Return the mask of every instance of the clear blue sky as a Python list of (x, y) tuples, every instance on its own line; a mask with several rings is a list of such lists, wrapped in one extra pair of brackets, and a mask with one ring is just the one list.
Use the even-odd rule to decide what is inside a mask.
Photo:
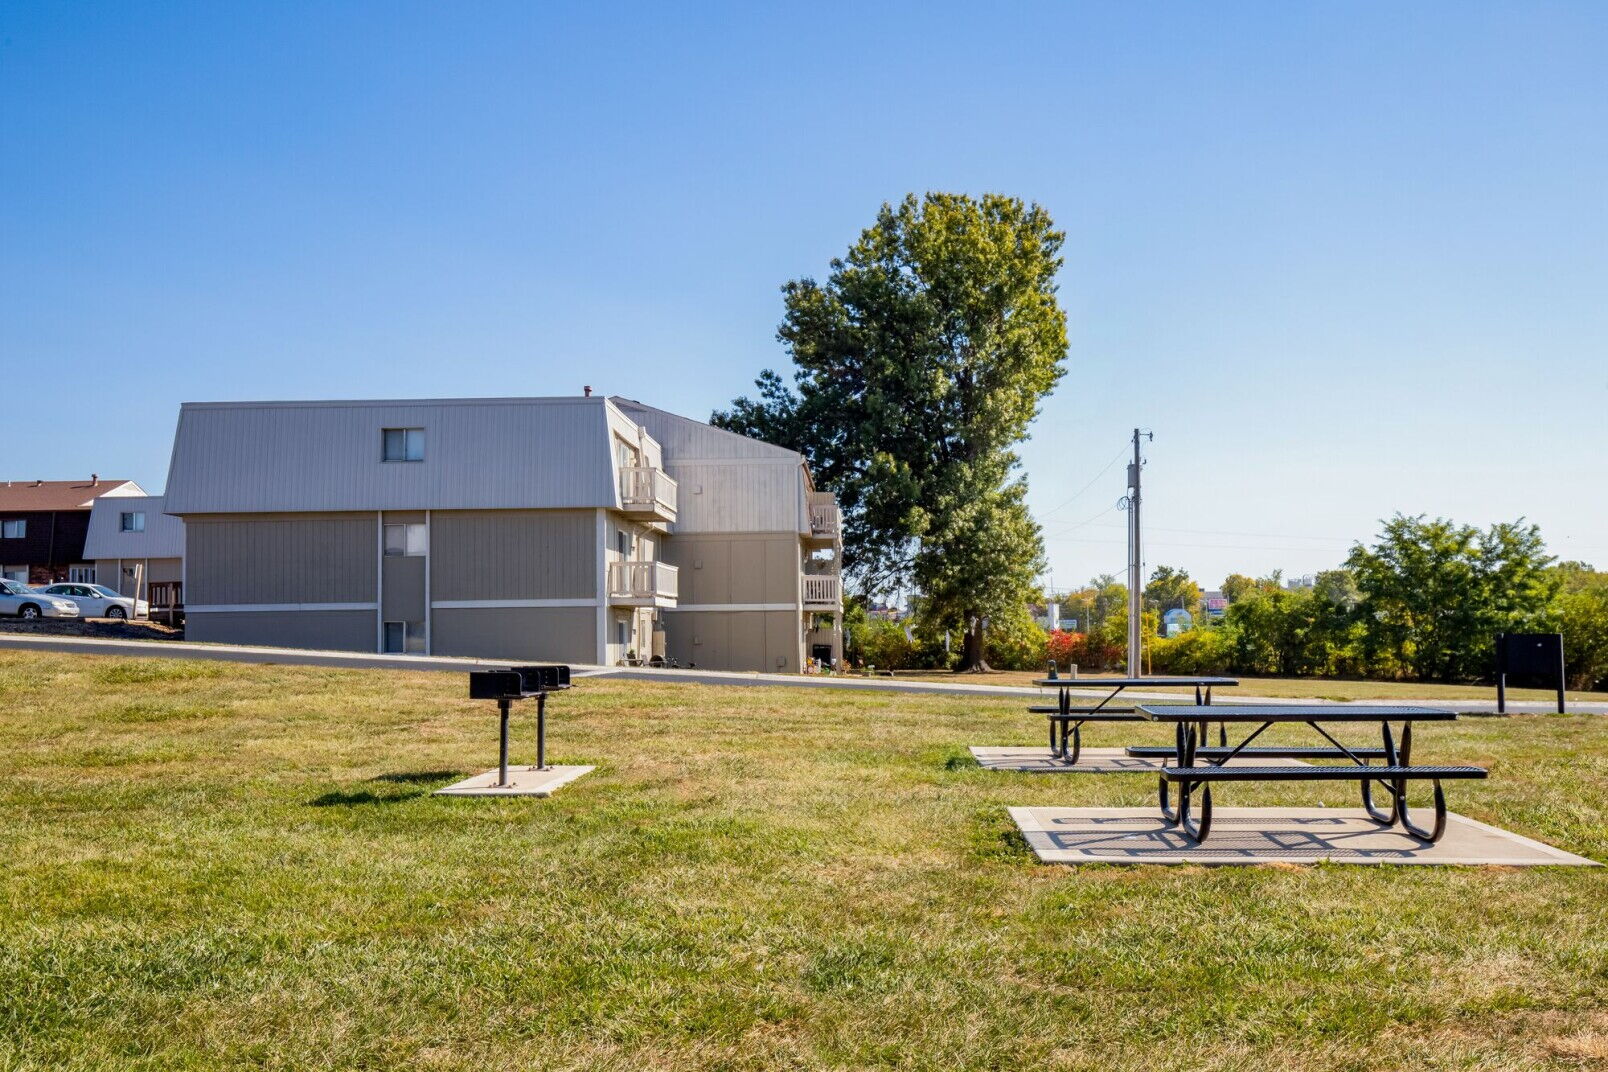
[(1182, 565), (1211, 587), (1229, 570), (1305, 572), (1327, 567), (1395, 510), (1483, 522), (1529, 516), (1561, 555), (1608, 562), (1608, 4), (951, 5), (573, 5), (498, 4), (48, 5), (14, 0), (0, 9), (0, 362), (6, 400), (0, 477), (30, 479), (102, 473), (161, 487), (181, 400), (573, 393), (588, 384), (702, 418), (785, 358), (774, 338), (784, 280), (823, 272), (886, 200), (920, 190), (1001, 191), (1041, 202), (1068, 233), (1061, 292), (1070, 317), (1069, 371), (1023, 452), (1058, 585), (1123, 566), (1120, 464), (1102, 473), (1137, 423), (1156, 430), (1148, 472), (1149, 563)]

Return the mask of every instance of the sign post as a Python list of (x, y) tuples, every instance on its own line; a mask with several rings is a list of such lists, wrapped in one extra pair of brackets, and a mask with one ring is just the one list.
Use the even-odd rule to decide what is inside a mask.
[(1496, 656), (1497, 712), (1506, 714), (1506, 688), (1508, 674), (1547, 680), (1556, 691), (1558, 714), (1566, 713), (1566, 676), (1562, 637), (1561, 633), (1531, 634), (1515, 634), (1501, 633), (1496, 635)]

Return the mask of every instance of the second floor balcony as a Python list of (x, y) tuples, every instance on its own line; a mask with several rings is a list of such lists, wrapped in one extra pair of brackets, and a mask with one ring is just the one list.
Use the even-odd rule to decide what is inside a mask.
[(841, 577), (834, 574), (806, 574), (802, 576), (803, 602), (806, 608), (814, 609), (825, 608), (837, 609), (841, 607), (842, 599)]
[(678, 570), (675, 566), (656, 561), (614, 561), (609, 563), (607, 576), (609, 602), (618, 605), (667, 607), (675, 606), (678, 598)]
[(645, 520), (675, 522), (677, 510), (677, 482), (660, 469), (648, 466), (632, 466), (619, 469), (619, 492), (622, 511)]

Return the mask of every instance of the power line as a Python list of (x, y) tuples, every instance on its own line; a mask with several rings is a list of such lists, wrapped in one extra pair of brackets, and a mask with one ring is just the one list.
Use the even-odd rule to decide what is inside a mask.
[(1048, 511), (1042, 516), (1046, 520), (1052, 515), (1074, 502), (1085, 493), (1119, 461), (1126, 455), (1126, 448), (1110, 460), (1091, 480), (1072, 496), (1057, 506)]

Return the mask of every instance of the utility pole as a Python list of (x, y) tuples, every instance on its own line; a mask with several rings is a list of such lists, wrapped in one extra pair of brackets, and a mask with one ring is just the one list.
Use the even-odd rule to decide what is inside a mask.
[(1142, 654), (1142, 602), (1143, 566), (1140, 519), (1141, 501), (1141, 473), (1143, 465), (1140, 444), (1141, 436), (1152, 441), (1154, 434), (1135, 428), (1133, 434), (1133, 459), (1128, 468), (1128, 492), (1127, 499), (1129, 550), (1128, 579), (1128, 637), (1127, 670), (1130, 677), (1143, 677)]

